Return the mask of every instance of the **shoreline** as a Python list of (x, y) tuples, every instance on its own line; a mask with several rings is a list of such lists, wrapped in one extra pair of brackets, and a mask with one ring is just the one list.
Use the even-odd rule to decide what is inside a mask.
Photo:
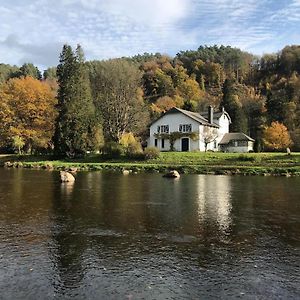
[[(244, 164), (238, 161), (231, 165), (227, 164), (205, 163), (201, 164), (201, 161), (197, 164), (189, 163), (161, 163), (158, 161), (106, 161), (99, 162), (73, 161), (60, 161), (48, 160), (41, 159), (37, 161), (30, 161), (26, 161), (26, 156), (19, 157), (18, 156), (2, 156), (0, 163), (0, 167), (9, 168), (22, 168), (40, 170), (67, 170), (71, 168), (75, 168), (79, 171), (107, 171), (122, 172), (125, 170), (130, 172), (128, 173), (141, 173), (145, 172), (150, 173), (165, 173), (171, 170), (176, 170), (181, 174), (199, 174), (222, 175), (229, 175), (252, 176), (256, 175), (263, 176), (283, 176), (287, 177), (296, 176), (300, 176), (300, 164), (295, 164), (283, 166), (277, 165), (265, 165), (257, 163), (249, 163), (247, 162)], [(35, 157), (35, 159), (39, 159), (39, 157)]]

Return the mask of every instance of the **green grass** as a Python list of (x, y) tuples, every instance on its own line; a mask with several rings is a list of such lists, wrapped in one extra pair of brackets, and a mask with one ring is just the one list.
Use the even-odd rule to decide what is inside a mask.
[(262, 174), (270, 174), (283, 175), (285, 174), (300, 175), (300, 153), (293, 153), (290, 155), (283, 153), (248, 153), (244, 154), (236, 153), (188, 152), (184, 153), (180, 152), (166, 152), (160, 154), (159, 158), (150, 160), (135, 160), (126, 158), (112, 159), (105, 159), (99, 155), (92, 155), (82, 159), (68, 160), (54, 160), (49, 156), (34, 156), (0, 155), (0, 165), (4, 165), (4, 162), (8, 161), (15, 162), (15, 167), (42, 168), (46, 168), (47, 164), (55, 169), (61, 169), (73, 166), (86, 170), (92, 170), (113, 169), (117, 170), (128, 169), (132, 169), (136, 171), (159, 171), (163, 172), (169, 169), (176, 169), (183, 173), (205, 173), (228, 174), (245, 174), (249, 175)]

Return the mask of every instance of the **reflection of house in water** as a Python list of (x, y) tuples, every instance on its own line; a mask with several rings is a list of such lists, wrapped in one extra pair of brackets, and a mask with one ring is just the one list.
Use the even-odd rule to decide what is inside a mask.
[(231, 224), (231, 207), (232, 209), (231, 200), (231, 176), (215, 176), (199, 175), (196, 183), (198, 199), (198, 216), (200, 225), (203, 226), (213, 223), (217, 223), (220, 230), (225, 233), (229, 228)]

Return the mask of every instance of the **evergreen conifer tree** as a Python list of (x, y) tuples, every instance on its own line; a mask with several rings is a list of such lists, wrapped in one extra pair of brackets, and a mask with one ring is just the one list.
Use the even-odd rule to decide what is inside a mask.
[(86, 67), (82, 48), (78, 45), (74, 54), (70, 45), (64, 45), (60, 58), (60, 62), (57, 68), (57, 74), (59, 87), (58, 92), (58, 108), (59, 114), (56, 123), (56, 129), (54, 139), (55, 153), (60, 156), (74, 157), (83, 156), (89, 150), (95, 150), (101, 141), (102, 132), (95, 114), (95, 108), (92, 99), (89, 79)]
[(232, 123), (231, 123), (230, 127), (230, 131), (233, 132), (243, 132), (247, 133), (247, 119), (245, 113), (242, 108), (239, 104), (237, 100), (237, 96), (235, 94), (234, 88), (234, 84), (233, 80), (229, 79), (226, 79), (223, 86), (223, 97), (221, 102), (220, 107), (225, 107), (223, 108), (227, 111), (231, 118)]

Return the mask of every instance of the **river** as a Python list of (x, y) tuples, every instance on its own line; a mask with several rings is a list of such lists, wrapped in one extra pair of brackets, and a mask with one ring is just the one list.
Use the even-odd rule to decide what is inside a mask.
[(0, 176), (0, 299), (300, 299), (300, 178), (197, 175), (183, 175), (179, 180), (165, 179), (159, 174), (131, 174), (127, 176), (116, 173), (92, 172), (79, 172), (74, 184), (60, 184), (58, 172), (20, 169), (2, 169)]

